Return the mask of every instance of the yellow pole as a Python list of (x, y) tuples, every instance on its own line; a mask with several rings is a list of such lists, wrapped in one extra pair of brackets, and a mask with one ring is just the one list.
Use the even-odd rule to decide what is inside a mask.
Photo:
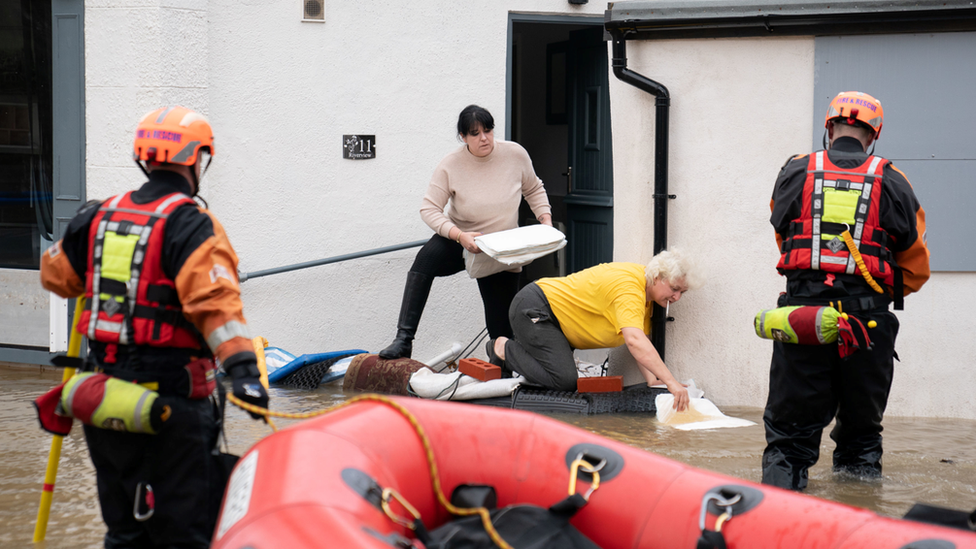
[(257, 360), (257, 364), (260, 374), (260, 382), (266, 390), (269, 389), (269, 380), (267, 371), (266, 358), (264, 352), (264, 348), (268, 346), (268, 342), (263, 336), (257, 336), (252, 339), (252, 343)]
[[(53, 437), (49, 453), (48, 461), (33, 539), (35, 543), (44, 541), (53, 497), (62, 445), (63, 436), (55, 435)], [(76, 330), (85, 302), (84, 296), (79, 296), (76, 301), (75, 309), (70, 331), (68, 357), (78, 357), (80, 353), (82, 338), (81, 334)], [(75, 374), (75, 368), (65, 368), (62, 377), (62, 382), (67, 381)]]

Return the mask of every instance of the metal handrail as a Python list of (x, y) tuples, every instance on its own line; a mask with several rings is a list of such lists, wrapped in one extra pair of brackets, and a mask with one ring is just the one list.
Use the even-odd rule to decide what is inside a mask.
[(407, 243), (389, 246), (317, 260), (247, 273), (239, 273), (239, 280), (242, 283), (250, 279), (302, 269), (376, 255), (421, 246), (427, 243), (427, 239)]

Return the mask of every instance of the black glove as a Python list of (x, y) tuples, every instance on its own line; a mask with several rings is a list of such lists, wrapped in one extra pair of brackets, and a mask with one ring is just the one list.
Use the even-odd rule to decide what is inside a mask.
[[(257, 367), (256, 358), (252, 352), (242, 352), (229, 357), (223, 364), (225, 371), (231, 376), (233, 385), (232, 393), (237, 398), (250, 404), (264, 408), (268, 407), (269, 397), (267, 392), (260, 381), (260, 373)], [(255, 419), (261, 419), (265, 416), (252, 412), (247, 412)]]

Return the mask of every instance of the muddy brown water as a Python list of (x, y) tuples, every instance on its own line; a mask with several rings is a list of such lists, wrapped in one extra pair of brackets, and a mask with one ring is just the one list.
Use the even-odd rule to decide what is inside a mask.
[[(39, 429), (30, 400), (60, 382), (61, 371), (48, 368), (0, 365), (0, 518), (0, 547), (66, 549), (101, 547), (104, 526), (100, 518), (94, 475), (81, 430), (77, 427), (65, 438), (45, 545), (31, 544), (51, 437)], [(833, 443), (825, 434), (820, 463), (811, 470), (809, 495), (873, 510), (885, 516), (901, 516), (917, 501), (960, 509), (976, 509), (976, 421), (957, 419), (887, 417), (885, 423), (884, 478), (870, 481), (833, 475), (829, 468)], [(722, 412), (757, 422), (755, 426), (705, 431), (682, 431), (658, 424), (652, 416), (635, 414), (586, 416), (556, 414), (552, 417), (606, 437), (695, 466), (756, 482), (760, 481), (760, 458), (764, 443), (760, 408), (727, 407)], [(272, 388), (273, 409), (288, 412), (310, 411), (338, 404), (351, 396), (335, 384), (310, 391)], [(232, 452), (240, 454), (271, 431), (266, 425), (253, 421), (239, 409), (228, 408), (228, 436)], [(287, 420), (277, 420), (280, 429), (294, 422)]]

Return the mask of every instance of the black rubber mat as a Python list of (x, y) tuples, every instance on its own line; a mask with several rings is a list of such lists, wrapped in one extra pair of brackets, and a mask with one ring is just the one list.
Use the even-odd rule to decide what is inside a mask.
[(539, 387), (521, 386), (509, 397), (503, 397), (463, 401), (468, 403), (546, 413), (571, 413), (587, 415), (610, 413), (641, 413), (656, 414), (655, 400), (657, 395), (667, 393), (665, 388), (650, 388), (643, 384), (626, 387), (623, 392), (605, 393), (585, 393), (556, 391)]

